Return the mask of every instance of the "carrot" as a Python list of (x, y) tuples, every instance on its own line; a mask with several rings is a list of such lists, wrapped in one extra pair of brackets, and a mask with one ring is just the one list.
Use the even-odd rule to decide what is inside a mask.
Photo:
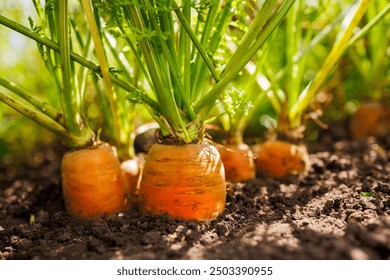
[(67, 152), (62, 159), (62, 185), (66, 208), (68, 212), (77, 217), (82, 218), (97, 218), (124, 210), (127, 206), (127, 196), (125, 179), (121, 169), (119, 161), (111, 146), (105, 143), (99, 144), (89, 148), (85, 148)]
[(139, 189), (139, 185), (141, 177), (142, 169), (142, 165), (139, 158), (133, 158), (121, 162), (121, 168), (124, 174), (127, 186), (127, 188), (129, 196), (134, 197)]
[(282, 177), (295, 174), (304, 173), (307, 169), (309, 165), (309, 156), (306, 147), (301, 145), (296, 145), (283, 141), (267, 141), (258, 146), (255, 155), (256, 168), (258, 173), (270, 177)]
[(175, 218), (201, 221), (216, 218), (224, 209), (226, 202), (226, 191), (224, 167), (217, 149), (213, 145), (206, 143), (200, 144), (187, 144), (179, 146), (175, 145), (153, 144), (147, 156), (140, 185), (140, 206), (143, 211), (155, 214), (161, 214), (166, 213)]
[(372, 136), (378, 138), (383, 138), (390, 134), (390, 110), (385, 104), (378, 102), (370, 101), (372, 102), (362, 103), (361, 105), (351, 119), (350, 125), (350, 129), (351, 135), (354, 140), (358, 140), (366, 138)]
[(228, 144), (218, 147), (225, 170), (225, 177), (227, 181), (234, 182), (239, 182), (255, 178), (256, 173), (253, 154), (248, 145), (244, 143), (239, 144)]

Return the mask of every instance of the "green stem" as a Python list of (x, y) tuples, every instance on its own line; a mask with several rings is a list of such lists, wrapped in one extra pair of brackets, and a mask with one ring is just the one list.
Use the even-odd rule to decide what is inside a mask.
[[(190, 87), (190, 84), (184, 85), (181, 83), (179, 71), (177, 65), (174, 60), (173, 56), (170, 51), (166, 43), (160, 35), (158, 38), (165, 59), (169, 66), (169, 69), (172, 73), (171, 77), (176, 88), (187, 111), (189, 118), (191, 121), (196, 119), (196, 116), (189, 102), (189, 87), (187, 90), (184, 86)], [(185, 61), (184, 68), (185, 66), (184, 77), (185, 75), (184, 82), (189, 83), (190, 73), (189, 69), (190, 65), (190, 60)], [(160, 34), (163, 31), (159, 27), (156, 18), (151, 13), (151, 21), (153, 25), (154, 30), (158, 31)], [(151, 8), (149, 1), (144, 1), (147, 3), (147, 7)], [(188, 71), (188, 77), (186, 72), (186, 71)], [(187, 47), (189, 48), (189, 44)], [(189, 56), (189, 49), (188, 54)]]
[(269, 0), (264, 3), (264, 7), (262, 7), (261, 11), (256, 15), (253, 21), (250, 25), (248, 30), (245, 34), (240, 43), (237, 49), (226, 66), (223, 72), (222, 77), (231, 71), (233, 71), (237, 64), (245, 54), (255, 41), (257, 36), (262, 32), (262, 29), (267, 20), (272, 14), (272, 12), (276, 6), (278, 0)]
[[(286, 0), (277, 13), (269, 22), (264, 28), (257, 38), (255, 42), (251, 45), (245, 54), (239, 59), (235, 59), (236, 64), (232, 64), (234, 67), (229, 68), (232, 70), (225, 72), (223, 78), (206, 94), (195, 104), (194, 108), (195, 112), (199, 113), (207, 104), (213, 103), (220, 93), (238, 74), (255, 54), (267, 39), (270, 35), (280, 23), (287, 13), (291, 7), (295, 0)], [(229, 62), (231, 64), (233, 57)]]
[(300, 95), (298, 100), (291, 109), (289, 113), (289, 117), (292, 128), (299, 126), (301, 122), (301, 117), (303, 112), (309, 105), (312, 99), (315, 95), (329, 74), (333, 69), (339, 59), (343, 53), (348, 42), (348, 41), (352, 35), (354, 28), (357, 26), (368, 7), (371, 0), (361, 0), (357, 8), (352, 16), (351, 20), (347, 27), (342, 33), (338, 41), (334, 45), (331, 51), (327, 57), (321, 69), (317, 73), (314, 79), (306, 88)]
[(108, 130), (114, 135), (111, 136), (115, 139), (119, 140), (120, 136), (120, 119), (118, 115), (118, 110), (116, 100), (116, 95), (114, 91), (108, 67), (102, 42), (100, 37), (99, 32), (91, 5), (89, 0), (81, 0), (86, 15), (93, 41), (94, 41), (95, 49), (99, 62), (102, 73), (107, 96), (109, 103), (111, 111), (110, 117), (112, 118), (112, 122), (107, 122), (114, 126)]
[(370, 32), (373, 27), (374, 27), (380, 22), (385, 19), (386, 15), (390, 12), (390, 3), (388, 3), (374, 18), (357, 33), (349, 40), (345, 47), (345, 49), (346, 49), (353, 45), (357, 41), (361, 39), (363, 37), (369, 32)]
[[(167, 76), (163, 69), (167, 66), (159, 64), (159, 59), (156, 54), (152, 44), (147, 39), (141, 39), (140, 43), (144, 56), (154, 87), (154, 92), (158, 101), (160, 103), (163, 114), (167, 121), (170, 127), (166, 127), (168, 131), (176, 131), (174, 132), (182, 131), (184, 135), (184, 142), (191, 142), (187, 132), (186, 126), (180, 114), (173, 94), (168, 87), (164, 78)], [(138, 29), (141, 32), (147, 27), (138, 8), (132, 5), (128, 7), (134, 27)]]
[[(209, 43), (207, 50), (209, 54), (212, 58), (217, 50), (223, 36), (226, 32), (232, 15), (232, 0), (227, 1), (221, 12), (217, 26), (214, 31), (214, 33)], [(193, 102), (198, 101), (200, 95), (203, 93), (204, 89), (209, 84), (205, 84), (203, 81), (210, 78), (210, 73), (207, 69), (207, 65), (199, 59), (199, 63), (198, 67), (194, 66), (193, 83), (192, 94), (192, 98)], [(210, 18), (210, 22), (212, 21)], [(209, 20), (209, 14), (208, 17)], [(196, 57), (199, 58), (199, 56)]]
[(0, 77), (0, 85), (6, 88), (14, 93), (32, 105), (39, 110), (44, 114), (62, 124), (63, 124), (62, 113), (48, 103), (35, 96), (31, 95), (22, 88), (15, 84)]
[(181, 11), (177, 5), (173, 0), (172, 2), (172, 6), (178, 18), (185, 29), (188, 35), (190, 36), (191, 40), (199, 52), (207, 66), (213, 77), (216, 82), (219, 82), (220, 78), (214, 67), (212, 62), (201, 44), (192, 30), (190, 25), (187, 20), (186, 17)]
[[(1, 15), (0, 16), (0, 24), (1, 24), (15, 31), (32, 39), (37, 42), (42, 44), (51, 49), (59, 53), (60, 52), (60, 48), (59, 44), (45, 37), (43, 37), (27, 28), (26, 27), (15, 22)], [(95, 72), (100, 72), (100, 67), (93, 62), (71, 51), (70, 55), (71, 59), (83, 66), (86, 67)], [(112, 80), (115, 84), (129, 92), (139, 91), (139, 89), (131, 85), (116, 77), (112, 74), (110, 74)]]
[(71, 68), (70, 51), (69, 33), (68, 16), (68, 0), (64, 0), (62, 1), (58, 1), (58, 12), (59, 32), (60, 60), (62, 79), (61, 106), (64, 113), (64, 119), (66, 127), (73, 133), (78, 133), (80, 130), (80, 124), (78, 119), (80, 116), (79, 112), (76, 107), (76, 97), (73, 90), (72, 82), (73, 80)]
[(60, 124), (38, 110), (19, 101), (4, 92), (0, 91), (0, 101), (1, 101), (13, 108), (38, 124), (43, 127), (54, 133), (61, 138), (65, 140), (70, 147), (82, 147), (92, 143), (93, 139), (93, 134), (88, 132), (82, 135), (77, 135), (71, 132), (65, 128)]
[[(190, 100), (191, 96), (191, 63), (191, 42), (190, 38), (187, 34), (183, 34), (184, 38), (183, 37), (184, 59), (184, 67), (183, 72), (184, 78), (184, 95), (185, 95), (184, 99), (186, 100)], [(184, 0), (183, 14), (189, 23), (190, 25), (191, 15), (191, 8), (190, 6), (191, 2), (190, 0), (186, 0), (185, 2)], [(192, 119), (196, 119), (193, 116)]]

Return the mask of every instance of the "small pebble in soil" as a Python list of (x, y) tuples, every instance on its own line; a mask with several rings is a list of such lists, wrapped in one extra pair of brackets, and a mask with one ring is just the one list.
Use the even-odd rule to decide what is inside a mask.
[(351, 258), (351, 259), (356, 260), (369, 260), (369, 256), (362, 250), (358, 248), (353, 248), (353, 250), (352, 248), (350, 252)]
[(363, 219), (363, 213), (359, 211), (358, 211), (356, 212), (355, 212), (350, 215), (349, 214), (348, 221), (349, 223), (354, 222), (361, 222)]
[(228, 231), (225, 225), (219, 224), (218, 224), (216, 228), (216, 233), (217, 231), (218, 236), (224, 236), (227, 232)]
[(185, 240), (190, 243), (194, 243), (196, 241), (200, 239), (201, 235), (199, 232), (192, 230), (188, 230), (185, 237)]
[(335, 203), (333, 199), (330, 199), (326, 201), (324, 206), (323, 211), (329, 211), (333, 209)]

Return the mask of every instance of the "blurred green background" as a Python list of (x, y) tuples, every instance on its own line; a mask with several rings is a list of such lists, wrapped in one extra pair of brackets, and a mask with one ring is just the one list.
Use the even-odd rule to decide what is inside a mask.
[[(16, 83), (22, 86), (38, 96), (43, 96), (46, 91), (56, 90), (54, 83), (48, 74), (43, 62), (37, 51), (37, 47), (35, 42), (1, 25), (0, 26), (0, 76)], [(54, 139), (54, 135), (15, 111), (0, 101), (0, 159), (7, 160), (7, 155), (12, 154), (21, 155), (35, 148), (39, 145), (50, 143)], [(18, 22), (25, 26), (29, 26), (28, 17), (36, 18), (35, 10), (31, 1), (19, 0), (1, 0), (0, 5), (1, 15)], [(53, 105), (57, 106), (59, 105), (54, 103)], [(50, 101), (55, 102), (55, 100)]]

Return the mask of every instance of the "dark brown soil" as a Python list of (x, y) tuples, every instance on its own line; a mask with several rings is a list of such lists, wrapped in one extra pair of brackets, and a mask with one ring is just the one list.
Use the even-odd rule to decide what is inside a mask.
[(312, 164), (309, 174), (301, 178), (294, 177), (282, 180), (264, 179), (260, 178), (239, 184), (228, 184), (227, 206), (223, 214), (216, 220), (207, 222), (196, 222), (176, 220), (165, 216), (155, 216), (142, 214), (136, 209), (129, 210), (114, 217), (92, 221), (76, 220), (65, 212), (61, 189), (59, 171), (62, 148), (51, 147), (35, 153), (28, 162), (18, 164), (16, 159), (9, 158), (0, 165), (0, 259), (390, 259), (390, 141), (384, 143), (371, 139), (360, 142), (351, 142), (343, 136), (342, 130), (335, 133), (323, 133), (318, 144), (309, 144)]

